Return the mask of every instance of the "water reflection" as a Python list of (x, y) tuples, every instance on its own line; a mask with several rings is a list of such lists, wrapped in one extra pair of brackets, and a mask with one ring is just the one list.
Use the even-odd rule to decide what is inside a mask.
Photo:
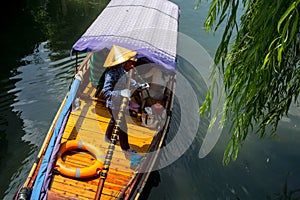
[(0, 175), (1, 179), (0, 188), (0, 199), (12, 199), (19, 186), (23, 183), (37, 154), (53, 118), (68, 88), (74, 72), (74, 61), (70, 60), (69, 52), (73, 43), (82, 33), (87, 26), (91, 23), (108, 1), (88, 0), (90, 1), (62, 1), (58, 0), (46, 1), (40, 0), (21, 3), (16, 5), (15, 2), (8, 2), (6, 9), (10, 10), (11, 17), (4, 16), (9, 20), (3, 21), (6, 28), (1, 30), (1, 45), (5, 51), (1, 51), (1, 71), (0, 76), (1, 80), (0, 99), (0, 151)]
[[(5, 31), (1, 29), (1, 45), (7, 49), (1, 52), (0, 95), (0, 199), (11, 199), (18, 188), (24, 181), (37, 154), (53, 118), (68, 88), (74, 72), (74, 60), (70, 60), (69, 51), (73, 43), (97, 15), (106, 1), (67, 1), (53, 0), (51, 1), (32, 1), (29, 7), (23, 12), (19, 11), (13, 14), (7, 23)], [(299, 196), (300, 159), (299, 150), (300, 140), (299, 107), (295, 106), (291, 111), (289, 116), (280, 122), (278, 131), (279, 137), (260, 140), (252, 133), (241, 149), (237, 161), (232, 163), (228, 166), (222, 166), (221, 161), (229, 136), (228, 129), (223, 130), (222, 135), (217, 144), (205, 158), (199, 160), (198, 153), (208, 126), (208, 120), (202, 119), (196, 136), (191, 145), (183, 155), (171, 165), (156, 172), (154, 184), (150, 191), (145, 197), (149, 199), (265, 199), (274, 199), (295, 198)], [(181, 8), (180, 29), (203, 45), (212, 55), (217, 45), (219, 37), (214, 37), (201, 30), (202, 23), (208, 8), (205, 1), (200, 10), (193, 10), (195, 2), (176, 0)], [(187, 78), (196, 92), (199, 103), (203, 100), (207, 88), (201, 79), (188, 64), (184, 63), (185, 68), (179, 68), (180, 72)], [(180, 119), (180, 106), (175, 102), (174, 115), (171, 122), (171, 130), (178, 130), (177, 123)], [(167, 139), (171, 139), (175, 137), (171, 131)], [(18, 24), (18, 26), (11, 26), (11, 24)]]
[(62, 0), (58, 0), (44, 1), (40, 0), (39, 5), (32, 6), (31, 11), (34, 20), (41, 29), (45, 37), (50, 43), (49, 43), (51, 51), (60, 53), (59, 54), (50, 56), (52, 61), (64, 58), (64, 55), (68, 53), (72, 46), (75, 41), (80, 37), (83, 32), (98, 15), (99, 13), (105, 6), (109, 1), (107, 0), (70, 1)]
[(19, 186), (23, 183), (33, 163), (53, 118), (68, 88), (74, 72), (74, 61), (70, 59), (69, 52), (73, 43), (82, 33), (87, 26), (91, 23), (108, 1), (88, 0), (90, 1), (62, 1), (58, 0), (46, 1), (41, 0), (37, 1), (20, 2), (16, 5), (14, 1), (7, 2), (5, 9), (10, 11), (1, 23), (5, 29), (1, 29), (1, 46), (5, 48), (1, 49), (0, 98), (0, 175), (1, 179), (0, 188), (0, 199), (12, 199)]

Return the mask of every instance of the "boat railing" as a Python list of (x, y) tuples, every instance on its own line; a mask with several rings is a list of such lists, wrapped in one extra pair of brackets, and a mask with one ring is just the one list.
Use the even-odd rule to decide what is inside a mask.
[[(89, 52), (85, 59), (81, 62), (80, 66), (78, 66), (78, 68), (76, 64), (76, 73), (79, 71), (82, 71), (84, 73), (88, 70), (89, 66), (89, 62), (91, 57), (93, 53), (94, 52), (90, 52), (90, 54)], [(76, 59), (78, 59), (77, 57), (76, 55)]]
[[(167, 110), (167, 118), (165, 122), (164, 127), (160, 130), (158, 130), (158, 132), (154, 137), (151, 144), (150, 145), (147, 156), (146, 157), (141, 164), (140, 168), (138, 168), (137, 174), (134, 179), (130, 181), (128, 185), (121, 194), (118, 199), (123, 199), (123, 196), (130, 187), (130, 190), (126, 195), (124, 199), (131, 199), (132, 197), (136, 197), (133, 199), (138, 199), (142, 193), (146, 185), (148, 179), (159, 155), (160, 151), (156, 151), (157, 149), (161, 149), (163, 145), (168, 129), (171, 118), (171, 110), (173, 105), (174, 95), (174, 90), (176, 82), (174, 81), (175, 77), (173, 75), (168, 83), (166, 95), (167, 100), (166, 101), (165, 107)], [(144, 163), (153, 163), (150, 165), (148, 165)], [(150, 161), (155, 160), (155, 163)], [(134, 183), (139, 183), (137, 184)]]

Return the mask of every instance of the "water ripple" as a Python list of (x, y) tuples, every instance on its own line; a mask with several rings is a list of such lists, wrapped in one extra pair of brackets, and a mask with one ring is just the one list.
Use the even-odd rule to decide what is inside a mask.
[[(21, 66), (12, 71), (12, 76), (7, 80), (1, 80), (2, 87), (0, 91), (0, 112), (1, 110), (0, 130), (5, 130), (5, 134), (11, 136), (6, 140), (11, 143), (11, 148), (15, 149), (14, 152), (19, 152), (18, 148), (24, 152), (13, 158), (14, 161), (18, 157), (18, 162), (14, 162), (11, 180), (7, 180), (9, 183), (9, 188), (6, 190), (4, 199), (12, 199), (19, 186), (24, 182), (26, 177), (35, 158), (36, 157), (58, 108), (64, 97), (68, 89), (75, 70), (74, 61), (67, 52), (65, 56), (61, 55), (62, 59), (52, 61), (53, 57), (56, 53), (51, 52), (48, 48), (48, 42), (43, 42), (37, 46), (33, 54), (28, 55), (21, 60)], [(17, 120), (11, 119), (11, 113), (14, 113), (14, 117), (18, 116), (20, 125), (17, 126), (23, 129), (18, 131), (20, 135), (14, 134), (10, 134), (11, 131), (6, 129), (13, 126), (7, 126), (8, 123)], [(17, 137), (18, 141), (11, 138), (10, 137)]]

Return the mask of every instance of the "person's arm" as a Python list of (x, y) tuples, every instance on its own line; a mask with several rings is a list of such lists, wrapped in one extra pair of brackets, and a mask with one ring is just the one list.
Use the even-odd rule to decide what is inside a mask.
[(120, 95), (120, 91), (118, 90), (119, 91), (115, 91), (113, 90), (114, 84), (113, 77), (112, 73), (107, 72), (105, 75), (105, 79), (104, 84), (102, 91), (105, 98), (106, 99), (112, 99), (110, 98), (118, 96)]
[(136, 80), (132, 79), (131, 78), (130, 86), (132, 89), (136, 89), (140, 86), (139, 85)]

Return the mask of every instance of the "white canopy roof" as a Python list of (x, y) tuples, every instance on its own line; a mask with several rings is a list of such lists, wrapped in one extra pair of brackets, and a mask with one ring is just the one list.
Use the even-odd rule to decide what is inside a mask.
[(112, 0), (76, 43), (73, 45), (73, 51), (96, 51), (105, 48), (110, 48), (114, 44), (137, 51), (139, 56), (145, 56), (152, 61), (175, 69), (177, 44), (179, 9), (177, 5), (169, 1), (165, 0)]

